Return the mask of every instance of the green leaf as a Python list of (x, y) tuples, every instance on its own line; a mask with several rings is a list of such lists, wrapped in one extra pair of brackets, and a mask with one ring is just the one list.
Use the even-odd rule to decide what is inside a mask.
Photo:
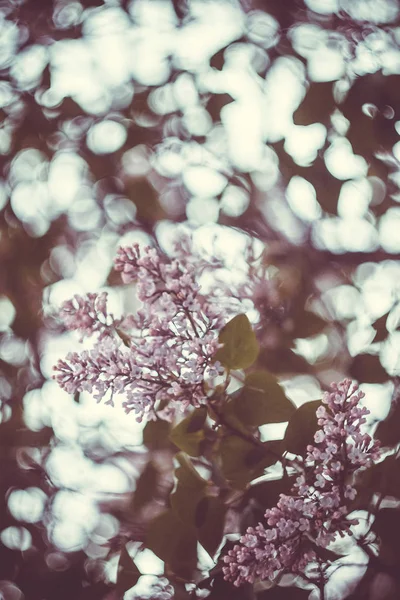
[(290, 418), (284, 437), (284, 445), (286, 450), (294, 454), (305, 455), (307, 446), (314, 443), (314, 435), (318, 428), (318, 420), (316, 416), (316, 411), (321, 404), (321, 400), (316, 400), (304, 404), (298, 408)]
[(178, 481), (175, 491), (170, 497), (171, 507), (180, 520), (189, 525), (194, 527), (195, 521), (196, 508), (199, 502), (204, 496), (207, 483), (197, 472), (184, 454), (180, 453), (176, 457), (180, 465), (176, 470), (175, 474)]
[(201, 443), (204, 438), (204, 431), (203, 427), (207, 416), (207, 407), (201, 407), (194, 410), (188, 417), (184, 419), (173, 428), (169, 436), (171, 441), (181, 450), (182, 450), (191, 456), (199, 456), (201, 453)]
[(380, 363), (379, 356), (368, 354), (360, 354), (354, 358), (350, 366), (349, 373), (351, 377), (357, 380), (361, 383), (383, 383), (388, 381), (389, 377), (385, 370)]
[(164, 420), (158, 419), (154, 421), (148, 421), (146, 425), (143, 430), (143, 444), (149, 448), (153, 450), (164, 448), (169, 445), (169, 439), (170, 423)]
[(256, 446), (250, 442), (238, 436), (232, 435), (226, 437), (221, 441), (220, 450), (223, 474), (232, 486), (238, 489), (244, 489), (250, 481), (263, 474), (265, 468), (275, 463), (279, 458), (280, 442), (267, 442), (260, 446)]
[(146, 542), (146, 546), (155, 553), (158, 557), (164, 561), (173, 572), (182, 577), (189, 579), (197, 562), (197, 541), (195, 528), (183, 523), (172, 510), (167, 510), (156, 517), (152, 520), (147, 531)]
[(175, 474), (177, 478), (179, 483), (184, 486), (190, 488), (203, 488), (207, 486), (207, 482), (202, 478), (193, 466), (191, 462), (186, 455), (182, 451), (175, 456), (180, 466), (176, 469)]
[(197, 529), (198, 540), (208, 553), (213, 556), (222, 540), (225, 523), (226, 507), (222, 501), (217, 497), (206, 496), (197, 504), (195, 516), (195, 522)]
[(240, 421), (246, 425), (253, 426), (259, 426), (268, 423), (276, 423), (288, 420), (295, 410), (295, 408), (291, 401), (287, 398), (284, 391), (274, 376), (268, 371), (255, 371), (246, 376), (245, 384), (239, 395), (231, 401), (234, 409), (235, 414)]
[(215, 360), (220, 361), (222, 365), (229, 369), (245, 369), (251, 366), (257, 358), (259, 353), (259, 346), (254, 332), (246, 315), (242, 314), (236, 316), (223, 327), (219, 336), (219, 342), (225, 345), (222, 348), (218, 349), (215, 355)]
[(139, 478), (137, 484), (133, 499), (132, 507), (134, 511), (138, 511), (150, 501), (154, 498), (154, 494), (157, 487), (158, 476), (158, 472), (151, 460), (146, 466)]
[[(236, 409), (239, 402), (240, 397), (242, 390), (240, 389), (231, 394), (229, 400), (225, 402), (221, 407), (221, 411), (223, 419), (223, 422), (228, 429), (232, 429), (237, 432), (241, 432), (244, 436), (251, 435), (251, 433), (246, 425), (237, 414)], [(210, 409), (210, 415), (212, 419), (219, 421), (219, 417), (214, 414), (212, 406)]]
[(284, 347), (273, 349), (264, 349), (261, 351), (260, 362), (267, 368), (274, 373), (279, 374), (312, 373), (312, 366), (307, 362), (305, 358), (293, 352), (290, 348)]
[(117, 576), (116, 589), (118, 596), (122, 598), (125, 592), (137, 584), (141, 574), (135, 563), (128, 553), (126, 546), (125, 545), (122, 549), (118, 565)]

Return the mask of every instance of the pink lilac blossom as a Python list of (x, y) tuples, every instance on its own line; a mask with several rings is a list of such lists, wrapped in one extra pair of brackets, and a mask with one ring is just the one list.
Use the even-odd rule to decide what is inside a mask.
[[(124, 283), (137, 282), (137, 295), (144, 305), (137, 313), (117, 322), (107, 316), (105, 296), (88, 295), (86, 299), (77, 298), (62, 306), (61, 314), (68, 329), (75, 329), (86, 335), (100, 333), (100, 338), (92, 350), (69, 354), (57, 363), (55, 378), (61, 387), (70, 393), (89, 391), (99, 401), (109, 392), (111, 405), (115, 392), (125, 397), (123, 404), (126, 412), (134, 411), (139, 422), (145, 417), (152, 419), (157, 415), (167, 420), (172, 419), (177, 408), (184, 410), (190, 405), (196, 407), (207, 402), (207, 381), (222, 373), (222, 366), (212, 361), (218, 346), (218, 332), (225, 323), (224, 313), (204, 296), (197, 281), (199, 273), (207, 267), (206, 261), (193, 262), (193, 254), (186, 241), (176, 245), (177, 258), (170, 260), (153, 248), (147, 248), (142, 255), (138, 245), (119, 249), (115, 261), (115, 269), (121, 272)], [(122, 344), (121, 338), (128, 340), (127, 347)]]
[(318, 424), (321, 428), (315, 433), (314, 440), (316, 444), (308, 446), (302, 475), (298, 477), (293, 487), (291, 496), (281, 494), (277, 507), (265, 511), (266, 526), (260, 523), (254, 528), (249, 528), (234, 547), (224, 558), (225, 564), (223, 568), (225, 578), (238, 586), (246, 582), (253, 582), (257, 579), (272, 579), (282, 572), (302, 573), (309, 564), (317, 559), (313, 546), (325, 548), (339, 535), (351, 534), (350, 527), (357, 521), (347, 518), (349, 501), (355, 498), (356, 490), (351, 484), (353, 473), (361, 468), (369, 466), (380, 457), (380, 447), (368, 434), (360, 432), (370, 411), (358, 405), (364, 394), (349, 380), (345, 380), (332, 386), (332, 392), (324, 394), (322, 404), (317, 410)]
[(81, 335), (81, 342), (85, 337), (89, 337), (96, 333), (99, 335), (99, 340), (109, 335), (120, 322), (114, 319), (113, 315), (107, 313), (107, 293), (103, 292), (99, 294), (90, 293), (85, 296), (76, 295), (71, 299), (63, 303), (59, 311), (59, 315), (67, 330), (77, 330)]

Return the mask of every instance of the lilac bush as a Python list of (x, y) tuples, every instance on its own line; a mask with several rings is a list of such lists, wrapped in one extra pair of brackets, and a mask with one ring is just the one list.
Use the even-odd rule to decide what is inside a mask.
[[(241, 489), (255, 477), (258, 469), (279, 462), (297, 469), (298, 475), (289, 495), (281, 493), (276, 506), (265, 511), (263, 523), (249, 527), (234, 548), (222, 552), (224, 580), (238, 586), (265, 580), (277, 581), (284, 574), (300, 575), (322, 589), (328, 565), (322, 551), (340, 536), (352, 535), (351, 527), (358, 522), (349, 516), (351, 503), (357, 494), (353, 474), (370, 466), (380, 458), (380, 446), (363, 430), (369, 410), (359, 405), (364, 395), (348, 378), (332, 386), (332, 391), (325, 393), (316, 413), (318, 428), (304, 458), (290, 459), (285, 449), (278, 451), (263, 444), (253, 420), (259, 415), (261, 425), (267, 412), (271, 422), (280, 422), (276, 415), (288, 417), (296, 412), (273, 374), (253, 367), (259, 356), (259, 343), (247, 316), (239, 313), (244, 301), (251, 300), (258, 314), (279, 314), (279, 292), (275, 281), (269, 282), (263, 263), (259, 268), (250, 247), (248, 279), (229, 292), (225, 285), (206, 291), (199, 282), (199, 276), (222, 265), (219, 260), (207, 261), (193, 251), (188, 238), (182, 238), (175, 246), (172, 259), (154, 248), (140, 249), (138, 245), (119, 248), (114, 264), (125, 284), (135, 284), (141, 306), (137, 312), (117, 319), (107, 308), (107, 293), (76, 296), (61, 307), (60, 316), (67, 330), (79, 332), (81, 339), (93, 337), (92, 349), (70, 353), (55, 366), (55, 380), (69, 393), (88, 391), (111, 405), (119, 395), (126, 413), (133, 411), (138, 421), (161, 419), (177, 424), (170, 439), (179, 448), (191, 456), (201, 456), (200, 442), (206, 442), (202, 466), (210, 469), (212, 486), (201, 478), (188, 458), (178, 457), (177, 486), (170, 509), (156, 518), (147, 543), (175, 571), (179, 572), (182, 556), (177, 560), (166, 547), (160, 523), (179, 537), (193, 549), (191, 568), (196, 566), (198, 540), (213, 556), (223, 535), (224, 517), (228, 508), (221, 499), (229, 497), (228, 489)], [(235, 370), (252, 406), (248, 426), (235, 416), (235, 407), (240, 408), (240, 396), (230, 393), (231, 372)], [(260, 289), (269, 290), (272, 296), (261, 294), (268, 304), (260, 307)], [(154, 466), (142, 475), (146, 483), (155, 474)], [(258, 414), (254, 400), (264, 405)], [(286, 413), (278, 406), (286, 401)], [(263, 337), (259, 321), (256, 330)], [(194, 515), (194, 521), (187, 522), (188, 515)], [(215, 540), (214, 528), (220, 532)]]

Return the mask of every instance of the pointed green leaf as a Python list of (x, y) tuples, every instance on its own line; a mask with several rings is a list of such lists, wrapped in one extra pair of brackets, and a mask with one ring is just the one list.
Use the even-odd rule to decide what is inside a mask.
[(151, 550), (162, 560), (168, 562), (173, 552), (173, 543), (176, 538), (175, 533), (181, 529), (182, 525), (177, 516), (170, 509), (156, 516), (151, 522), (148, 529), (146, 539), (146, 546)]
[(236, 316), (224, 326), (219, 335), (219, 342), (225, 345), (222, 348), (218, 349), (215, 355), (215, 360), (219, 360), (224, 367), (231, 369), (245, 369), (251, 366), (257, 358), (259, 353), (259, 346), (255, 334), (249, 321), (246, 315), (242, 314)]
[(149, 448), (154, 449), (159, 449), (164, 448), (169, 445), (169, 440), (168, 435), (171, 427), (169, 422), (159, 419), (153, 421), (149, 421), (146, 425), (143, 430), (143, 444)]
[(316, 400), (304, 404), (297, 409), (290, 418), (284, 437), (284, 445), (286, 450), (294, 454), (305, 455), (307, 446), (314, 443), (314, 435), (318, 428), (318, 420), (316, 415), (316, 411), (321, 404), (321, 400)]
[(263, 474), (265, 468), (275, 463), (279, 458), (279, 448), (276, 442), (268, 442), (260, 446), (256, 446), (252, 443), (238, 436), (231, 435), (226, 437), (221, 441), (220, 450), (222, 465), (222, 470), (224, 475), (231, 485), (237, 489), (243, 489), (250, 481)]
[(158, 472), (151, 460), (146, 466), (139, 478), (137, 484), (133, 499), (132, 507), (134, 511), (138, 511), (145, 505), (154, 498), (154, 494), (157, 487), (158, 476)]
[(267, 371), (255, 371), (246, 377), (245, 384), (238, 396), (231, 401), (233, 405), (235, 413), (239, 420), (246, 425), (255, 426), (259, 426), (268, 423), (276, 423), (288, 420), (295, 411), (295, 407), (289, 399), (275, 377)]
[(207, 486), (207, 482), (202, 478), (193, 466), (189, 458), (182, 452), (180, 452), (175, 456), (180, 466), (176, 469), (175, 474), (177, 478), (179, 483), (184, 486), (190, 488), (198, 488), (202, 489)]
[(184, 419), (173, 428), (169, 436), (171, 441), (181, 450), (182, 450), (191, 456), (199, 456), (201, 453), (201, 443), (204, 438), (204, 432), (203, 428), (207, 414), (207, 407), (201, 407), (194, 410), (189, 416)]
[(212, 558), (222, 540), (225, 523), (226, 507), (222, 501), (217, 497), (205, 496), (198, 504), (196, 508), (195, 521), (197, 529), (198, 539), (201, 544)]
[(150, 524), (147, 532), (146, 541), (146, 546), (155, 553), (158, 557), (164, 561), (173, 572), (184, 578), (190, 578), (197, 561), (197, 546), (196, 531), (194, 527), (190, 527), (178, 518), (178, 516), (171, 510), (167, 510), (153, 519)]
[(177, 485), (175, 491), (171, 494), (170, 499), (171, 507), (180, 520), (189, 525), (194, 526), (197, 505), (204, 496), (207, 483), (204, 479), (203, 480), (183, 453), (178, 453), (177, 458), (180, 465), (176, 470), (175, 474), (177, 478)]
[(137, 584), (141, 574), (135, 563), (128, 553), (126, 546), (124, 546), (121, 553), (118, 565), (117, 576), (116, 589), (118, 596), (122, 598), (125, 592)]

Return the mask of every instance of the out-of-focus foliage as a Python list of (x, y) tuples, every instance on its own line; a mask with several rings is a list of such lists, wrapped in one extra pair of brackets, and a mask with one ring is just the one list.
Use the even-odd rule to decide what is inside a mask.
[[(363, 383), (373, 401), (369, 406), (382, 444), (395, 453), (400, 441), (398, 382), (400, 351), (399, 239), (400, 7), (398, 0), (107, 0), (1, 0), (0, 5), (0, 160), (2, 176), (0, 187), (0, 596), (9, 599), (117, 598), (138, 581), (131, 598), (186, 598), (200, 594), (182, 581), (196, 564), (196, 538), (211, 555), (223, 534), (220, 528), (225, 508), (184, 475), (189, 468), (184, 458), (175, 479), (173, 457), (179, 449), (200, 462), (208, 442), (201, 409), (170, 432), (166, 423), (155, 421), (141, 427), (116, 409), (97, 406), (84, 394), (71, 399), (51, 381), (53, 363), (77, 342), (50, 318), (55, 308), (72, 295), (102, 288), (110, 292), (116, 314), (138, 307), (111, 267), (115, 248), (123, 242), (155, 243), (168, 253), (171, 230), (186, 221), (209, 251), (232, 256), (230, 274), (239, 273), (248, 235), (259, 240), (265, 255), (266, 280), (260, 280), (254, 297), (257, 344), (257, 370), (272, 373), (270, 382), (246, 380), (227, 409), (226, 417), (255, 428), (264, 442), (277, 442), (273, 423), (290, 421), (283, 444), (296, 453), (308, 443), (307, 402), (316, 400), (329, 382), (348, 374)], [(360, 511), (387, 501), (372, 529), (383, 540), (383, 562), (370, 556), (370, 566), (351, 596), (354, 600), (398, 598), (398, 494), (393, 482), (399, 480), (397, 454), (378, 464), (370, 480), (360, 484)], [(232, 532), (240, 519), (254, 523), (288, 486), (285, 476), (243, 489), (271, 464), (249, 453), (244, 439), (232, 436), (224, 442), (222, 473), (236, 491), (228, 499)], [(150, 522), (157, 513), (166, 536), (174, 532), (177, 554), (150, 537), (150, 546), (169, 566), (169, 582), (157, 578), (165, 567), (153, 554), (140, 552)], [(201, 589), (210, 589), (210, 598), (254, 598), (249, 588), (232, 589), (217, 573)], [(262, 599), (308, 597), (304, 589), (280, 587), (256, 593)], [(213, 565), (207, 555), (200, 560), (197, 582)], [(174, 485), (175, 508), (165, 502)], [(232, 352), (227, 367), (241, 367)], [(175, 513), (186, 510), (184, 527)], [(344, 574), (345, 584), (359, 575)]]

